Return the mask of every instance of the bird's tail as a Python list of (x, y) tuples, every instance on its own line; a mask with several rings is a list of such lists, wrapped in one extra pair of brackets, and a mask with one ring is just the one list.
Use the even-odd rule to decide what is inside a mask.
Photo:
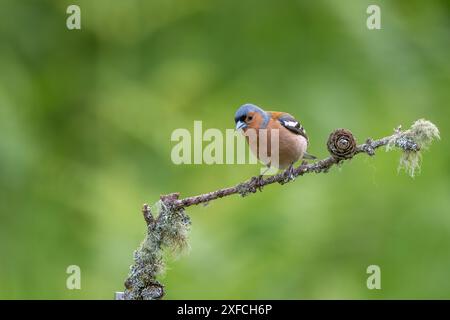
[(310, 154), (306, 152), (305, 152), (303, 156), (304, 159), (314, 160), (318, 158), (317, 157)]

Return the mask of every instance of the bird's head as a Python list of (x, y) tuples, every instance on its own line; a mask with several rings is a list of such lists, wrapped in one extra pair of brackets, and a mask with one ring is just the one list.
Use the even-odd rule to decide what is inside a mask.
[(257, 106), (252, 104), (244, 104), (237, 110), (235, 114), (235, 118), (236, 130), (243, 130), (244, 132), (249, 128), (257, 129), (264, 128), (267, 124), (269, 118), (266, 112)]

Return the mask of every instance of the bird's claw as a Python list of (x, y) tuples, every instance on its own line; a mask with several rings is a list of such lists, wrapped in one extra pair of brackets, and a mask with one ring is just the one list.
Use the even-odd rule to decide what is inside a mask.
[(295, 175), (295, 170), (292, 164), (285, 170), (286, 171), (282, 174), (284, 175), (283, 179), (280, 183), (280, 184), (284, 184), (291, 181), (295, 180), (296, 176)]
[(256, 190), (262, 191), (262, 185), (263, 177), (262, 175), (258, 175), (251, 178), (251, 183), (254, 188), (254, 192), (256, 192)]

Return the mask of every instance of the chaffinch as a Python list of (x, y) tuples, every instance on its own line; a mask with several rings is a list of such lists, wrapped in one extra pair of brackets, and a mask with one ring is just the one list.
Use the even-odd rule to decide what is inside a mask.
[[(310, 155), (306, 152), (308, 145), (308, 139), (306, 132), (302, 126), (292, 115), (283, 112), (265, 111), (253, 104), (243, 104), (237, 111), (235, 115), (236, 130), (242, 131), (245, 136), (252, 152), (261, 162), (269, 167), (274, 167), (281, 169), (292, 168), (293, 164), (301, 159), (315, 159), (316, 157)], [(279, 164), (270, 163), (271, 159), (271, 134), (278, 129), (279, 155), (278, 160)], [(249, 142), (249, 129), (254, 129), (256, 143)], [(260, 141), (266, 144), (267, 156), (264, 155), (264, 151), (260, 156)], [(267, 129), (267, 136), (262, 138), (261, 133), (261, 129)]]

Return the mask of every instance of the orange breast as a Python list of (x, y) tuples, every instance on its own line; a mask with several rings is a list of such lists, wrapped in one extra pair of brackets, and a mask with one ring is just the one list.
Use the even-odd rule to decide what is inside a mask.
[[(266, 165), (274, 166), (281, 169), (285, 169), (290, 165), (301, 159), (307, 147), (307, 142), (304, 137), (293, 133), (284, 127), (276, 120), (271, 119), (269, 123), (266, 131), (257, 129), (252, 132), (248, 137), (247, 135), (247, 141), (252, 152), (260, 161)], [(278, 130), (278, 139), (276, 139), (277, 135), (274, 130)]]

